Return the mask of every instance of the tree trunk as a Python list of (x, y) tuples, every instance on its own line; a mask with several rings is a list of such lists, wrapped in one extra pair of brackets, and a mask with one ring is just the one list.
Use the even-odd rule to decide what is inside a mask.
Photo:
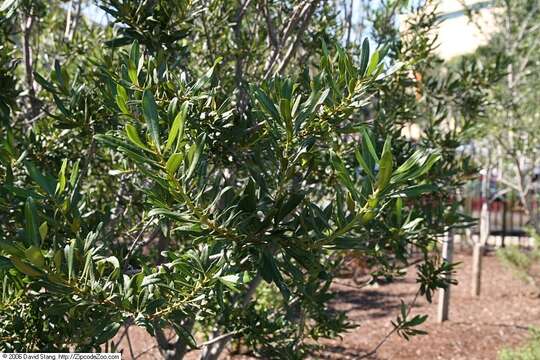
[[(450, 298), (450, 285), (445, 289), (440, 289), (439, 292), (438, 310), (437, 315), (437, 320), (440, 324), (448, 319)], [(444, 262), (451, 263), (453, 260), (453, 230), (449, 230), (446, 238), (443, 243), (442, 252), (442, 257)], [(447, 275), (448, 277), (451, 275)]]
[[(225, 337), (220, 340), (208, 345), (203, 348), (201, 355), (201, 360), (217, 360), (227, 345), (231, 337)], [(247, 306), (250, 302), (258, 287), (262, 281), (262, 275), (257, 275), (252, 281), (249, 286), (246, 293), (241, 301), (242, 306)], [(218, 329), (213, 333), (215, 340), (221, 335)]]
[(34, 17), (32, 14), (28, 14), (27, 16), (23, 18), (22, 28), (23, 32), (23, 54), (25, 66), (25, 73), (26, 81), (28, 89), (28, 93), (30, 100), (30, 114), (29, 118), (33, 119), (38, 115), (39, 111), (39, 104), (37, 100), (33, 74), (34, 70), (33, 63), (33, 58), (31, 42), (31, 34), (34, 23)]

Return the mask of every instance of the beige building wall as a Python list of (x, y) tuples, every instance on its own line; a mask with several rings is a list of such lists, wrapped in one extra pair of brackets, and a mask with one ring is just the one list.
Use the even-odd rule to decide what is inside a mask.
[[(437, 33), (438, 39), (438, 43), (437, 54), (442, 58), (447, 60), (457, 56), (474, 52), (480, 46), (486, 44), (490, 36), (496, 29), (496, 9), (492, 6), (492, 1), (480, 0), (442, 0), (438, 8), (440, 15), (441, 22)], [(465, 10), (464, 5), (473, 11), (474, 15), (474, 21), (471, 21)]]

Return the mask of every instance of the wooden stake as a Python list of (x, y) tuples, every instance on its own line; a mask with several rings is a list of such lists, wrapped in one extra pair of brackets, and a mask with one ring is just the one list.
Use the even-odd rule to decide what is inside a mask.
[[(449, 307), (450, 297), (450, 286), (446, 289), (440, 289), (439, 292), (438, 310), (437, 315), (437, 320), (440, 324), (444, 321), (448, 320)], [(446, 238), (443, 242), (442, 253), (442, 257), (445, 262), (451, 263), (453, 258), (453, 231), (449, 230), (447, 234)]]
[(481, 281), (482, 261), (482, 257), (484, 248), (482, 244), (478, 243), (475, 243), (473, 248), (472, 281), (471, 296), (479, 296), (481, 289)]

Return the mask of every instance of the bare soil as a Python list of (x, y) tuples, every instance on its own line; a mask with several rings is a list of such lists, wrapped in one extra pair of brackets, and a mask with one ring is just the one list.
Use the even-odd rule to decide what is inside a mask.
[[(418, 299), (410, 315), (428, 314), (429, 318), (421, 327), (429, 335), (414, 337), (409, 342), (393, 334), (371, 359), (411, 360), (416, 359), (473, 360), (496, 359), (498, 351), (505, 347), (515, 347), (525, 342), (528, 338), (529, 326), (540, 326), (540, 299), (533, 295), (533, 290), (517, 278), (492, 254), (486, 255), (483, 259), (482, 293), (480, 297), (470, 296), (471, 280), (471, 259), (470, 254), (455, 255), (455, 261), (461, 262), (456, 275), (459, 284), (451, 288), (450, 320), (440, 324), (436, 322), (437, 295), (431, 304), (424, 299)], [(340, 279), (334, 287), (338, 294), (333, 305), (336, 309), (347, 311), (350, 321), (359, 326), (344, 335), (342, 339), (324, 341), (324, 350), (313, 358), (320, 359), (357, 359), (371, 350), (392, 330), (391, 322), (399, 314), (401, 298), (408, 304), (413, 299), (417, 289), (414, 271), (410, 271), (405, 279), (377, 287), (359, 288), (351, 279)], [(124, 359), (132, 359), (131, 353), (138, 359), (162, 359), (152, 339), (143, 329), (132, 326), (129, 331), (132, 352), (130, 352), (126, 335), (120, 343), (118, 349), (123, 351)], [(197, 354), (192, 352), (188, 358), (196, 360)], [(236, 355), (233, 359), (248, 359)], [(122, 336), (122, 329), (116, 337)], [(225, 355), (225, 360), (232, 357)]]

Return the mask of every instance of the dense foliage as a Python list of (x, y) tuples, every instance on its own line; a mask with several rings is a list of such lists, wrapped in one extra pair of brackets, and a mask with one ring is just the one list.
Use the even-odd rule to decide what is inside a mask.
[[(468, 222), (458, 211), (457, 190), (472, 170), (459, 148), (484, 110), (484, 89), (490, 77), (469, 60), (443, 73), (429, 33), (437, 21), (432, 6), (414, 8), (404, 35), (397, 32), (396, 15), (406, 7), (400, 2), (390, 2), (367, 10), (373, 25), (372, 38), (381, 45), (374, 51), (370, 41), (342, 43), (350, 23), (340, 18), (332, 2), (308, 1), (98, 1), (98, 5), (111, 16), (105, 25), (94, 24), (82, 16), (79, 2), (7, 0), (0, 7), (0, 119), (2, 124), (0, 159), (0, 274), (3, 286), (0, 307), (0, 351), (98, 350), (125, 324), (144, 326), (155, 337), (165, 358), (180, 358), (192, 348), (202, 348), (202, 359), (217, 359), (231, 338), (241, 340), (253, 354), (271, 358), (304, 358), (316, 349), (316, 339), (336, 337), (351, 326), (343, 313), (331, 309), (332, 281), (340, 272), (345, 254), (366, 258), (374, 279), (399, 277), (417, 257), (419, 294), (431, 300), (434, 290), (450, 285), (453, 266), (440, 260), (435, 250), (441, 235)], [(406, 338), (417, 334), (425, 316), (411, 316), (405, 304), (393, 330)], [(423, 129), (419, 140), (402, 134), (414, 123)], [(170, 343), (163, 329), (173, 329), (177, 336)]]

